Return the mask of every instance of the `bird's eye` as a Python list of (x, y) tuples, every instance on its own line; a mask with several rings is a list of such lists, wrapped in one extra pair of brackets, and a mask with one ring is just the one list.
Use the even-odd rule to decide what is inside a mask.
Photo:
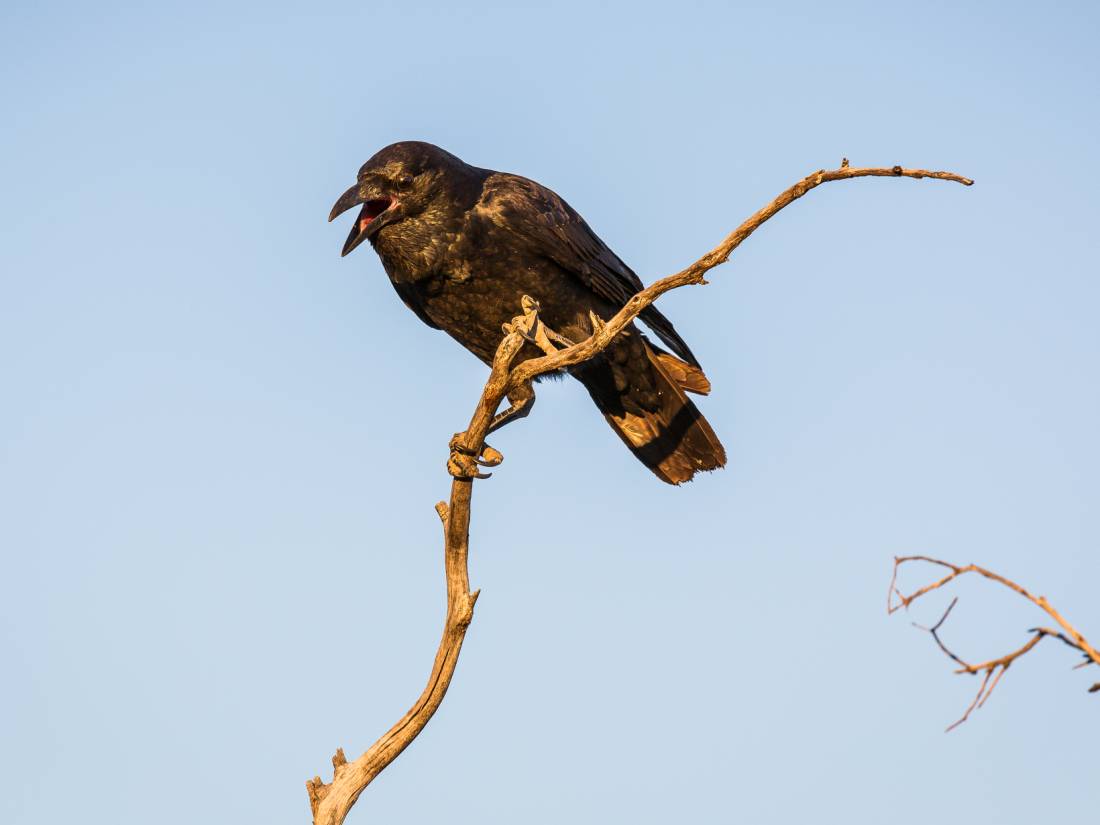
[(414, 179), (413, 175), (409, 174), (405, 174), (397, 181), (399, 188), (403, 189), (407, 189), (411, 187), (413, 183)]

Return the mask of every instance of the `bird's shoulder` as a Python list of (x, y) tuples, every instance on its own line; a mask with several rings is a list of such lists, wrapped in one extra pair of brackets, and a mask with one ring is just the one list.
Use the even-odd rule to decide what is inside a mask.
[(486, 179), (479, 199), (470, 213), (471, 220), (494, 234), (504, 230), (508, 235), (511, 243), (525, 248), (528, 252), (548, 258), (583, 281), (588, 287), (612, 302), (621, 303), (643, 287), (637, 276), (595, 233), (577, 211), (554, 191), (535, 181), (515, 174), (495, 172)]
[[(469, 213), (472, 231), (468, 235), (490, 249), (506, 245), (525, 253), (547, 259), (579, 280), (586, 288), (615, 307), (621, 307), (635, 294), (643, 289), (642, 280), (595, 233), (580, 215), (562, 198), (549, 188), (522, 176), (496, 172), (485, 179), (479, 199)], [(698, 366), (698, 361), (668, 319), (653, 305), (641, 312), (641, 318), (676, 355), (690, 364)]]
[(545, 225), (562, 224), (574, 220), (581, 220), (579, 215), (556, 193), (533, 180), (511, 173), (493, 172), (486, 178), (481, 191), (481, 195), (473, 211), (475, 215), (500, 226), (510, 228), (527, 221), (536, 221)]

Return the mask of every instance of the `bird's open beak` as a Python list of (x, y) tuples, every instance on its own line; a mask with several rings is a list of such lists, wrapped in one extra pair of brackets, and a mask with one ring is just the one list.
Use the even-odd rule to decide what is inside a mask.
[(364, 204), (341, 251), (341, 256), (346, 256), (361, 243), (380, 229), (388, 220), (379, 218), (385, 213), (393, 214), (392, 210), (398, 205), (397, 199), (382, 194), (368, 183), (357, 183), (345, 192), (336, 202), (329, 215), (329, 222), (356, 205)]

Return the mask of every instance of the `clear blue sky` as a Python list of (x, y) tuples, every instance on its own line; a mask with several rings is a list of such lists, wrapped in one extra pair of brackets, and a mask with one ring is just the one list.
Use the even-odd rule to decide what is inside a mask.
[[(678, 490), (659, 484), (624, 450), (575, 381), (543, 387), (535, 414), (495, 439), (507, 461), (475, 494), (471, 579), (483, 592), (451, 693), (424, 735), (362, 797), (349, 822), (431, 822), (445, 814), (480, 823), (1084, 823), (1100, 803), (1095, 747), (1100, 701), (1066, 649), (1041, 649), (1010, 672), (986, 708), (955, 734), (943, 735), (976, 688), (884, 602), (892, 555), (919, 552), (984, 563), (1033, 586), (1100, 641), (1100, 420), (1097, 159), (1100, 15), (1094, 4), (640, 3), (71, 4), (9, 2), (0, 13), (2, 220), (0, 255), (0, 657), (0, 820), (9, 825), (309, 821), (304, 780), (326, 768), (336, 745), (358, 755), (405, 710), (425, 682), (443, 618), (440, 530), (431, 505), (447, 493), (446, 440), (466, 423), (486, 372), (479, 362), (405, 310), (368, 247), (339, 259), (347, 227), (324, 219), (365, 158), (394, 139), (428, 139), (479, 165), (523, 173), (560, 191), (647, 281), (689, 262), (803, 173), (840, 163), (949, 168), (976, 178), (977, 186), (882, 179), (833, 184), (800, 201), (756, 234), (704, 289), (684, 290), (663, 302), (715, 384), (703, 407), (732, 457), (728, 468)], [(1039, 618), (1004, 593), (966, 586), (947, 638), (974, 660), (1008, 651)], [(945, 598), (911, 618), (933, 620)]]

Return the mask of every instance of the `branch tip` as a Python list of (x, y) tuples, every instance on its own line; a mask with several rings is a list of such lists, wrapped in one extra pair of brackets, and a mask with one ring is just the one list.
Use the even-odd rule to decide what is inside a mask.
[[(1014, 662), (1028, 653), (1046, 637), (1054, 637), (1085, 655), (1085, 664), (1100, 664), (1100, 651), (1090, 645), (1053, 607), (1045, 597), (1032, 595), (1028, 590), (1001, 575), (972, 563), (961, 566), (927, 556), (910, 556), (896, 557), (891, 583), (891, 595), (896, 593), (901, 601), (898, 606), (908, 606), (921, 597), (948, 584), (966, 573), (977, 573), (1012, 590), (1044, 611), (1062, 628), (1063, 632), (1047, 627), (1032, 627), (1027, 632), (1032, 634), (1030, 639), (1018, 649), (1000, 657), (976, 664), (969, 664), (951, 651), (943, 642), (938, 632), (957, 603), (958, 596), (953, 599), (937, 623), (930, 628), (914, 625), (930, 633), (942, 652), (960, 666), (955, 674), (983, 675), (979, 690), (961, 718), (947, 728), (948, 733), (967, 720), (974, 710), (983, 707), (1009, 668)], [(947, 575), (914, 591), (908, 596), (903, 595), (896, 585), (898, 569), (903, 563), (920, 561), (950, 570)], [(1100, 692), (1100, 683), (1096, 683), (1089, 692)]]
[[(703, 274), (726, 262), (734, 250), (770, 218), (814, 188), (827, 182), (865, 177), (898, 176), (964, 182), (969, 180), (953, 172), (903, 168), (899, 166), (857, 168), (849, 166), (829, 171), (821, 169), (808, 175), (789, 187), (744, 221), (717, 246), (683, 270), (658, 280), (631, 297), (597, 334), (595, 330), (589, 338), (551, 354), (525, 360), (509, 371), (505, 365), (505, 389), (516, 389), (540, 375), (561, 370), (586, 361), (602, 352), (622, 330), (666, 292), (686, 285), (704, 283)], [(503, 396), (483, 396), (482, 405), (499, 401)], [(495, 371), (499, 362), (498, 358), (494, 363)]]
[(307, 780), (306, 785), (312, 811), (315, 818), (318, 808), (323, 800), (329, 789), (321, 780), (319, 776), (315, 776), (312, 780)]

